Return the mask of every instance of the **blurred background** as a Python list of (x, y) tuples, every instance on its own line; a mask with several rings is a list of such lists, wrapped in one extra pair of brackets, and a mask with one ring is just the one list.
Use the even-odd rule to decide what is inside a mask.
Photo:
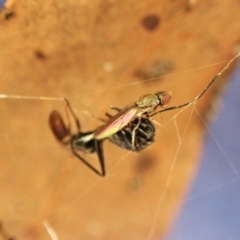
[(195, 179), (182, 207), (174, 225), (166, 239), (200, 239), (238, 239), (240, 235), (239, 224), (240, 221), (239, 188), (239, 126), (238, 122), (239, 116), (238, 105), (240, 101), (238, 91), (240, 84), (240, 64), (231, 76), (230, 81), (224, 89), (223, 94), (218, 103), (219, 108), (212, 120), (204, 140), (203, 151), (200, 160), (200, 165)]
[[(237, 197), (232, 197), (231, 187), (237, 187), (238, 177), (237, 153), (230, 148), (237, 144), (237, 128), (229, 120), (237, 122), (237, 99), (232, 91), (237, 91), (237, 85), (233, 85), (232, 90), (227, 90), (230, 74), (236, 66), (237, 60), (222, 75), (210, 90), (195, 104), (183, 110), (165, 112), (153, 118), (157, 121), (155, 142), (145, 150), (138, 153), (127, 152), (105, 140), (103, 148), (107, 173), (103, 179), (92, 172), (56, 141), (48, 126), (49, 113), (54, 109), (61, 113), (65, 121), (65, 103), (58, 100), (66, 96), (80, 120), (82, 132), (94, 129), (102, 123), (92, 116), (103, 118), (111, 105), (123, 107), (145, 94), (165, 90), (172, 91), (173, 96), (169, 106), (179, 105), (195, 98), (239, 50), (239, 11), (240, 3), (232, 0), (216, 1), (170, 1), (162, 3), (155, 0), (137, 2), (133, 1), (95, 0), (90, 2), (71, 0), (66, 2), (18, 1), (1, 1), (0, 24), (0, 110), (1, 114), (0, 127), (0, 219), (3, 233), (1, 237), (12, 236), (16, 239), (69, 239), (137, 239), (205, 239), (213, 233), (226, 233), (227, 239), (236, 239), (237, 233), (233, 233), (238, 221), (237, 212), (233, 210), (235, 202), (237, 208)], [(98, 167), (96, 155), (82, 154), (90, 163)], [(221, 210), (208, 210), (207, 202), (211, 202)], [(229, 229), (220, 227), (226, 223), (219, 220), (228, 220)], [(209, 222), (216, 224), (209, 228)], [(226, 141), (227, 137), (236, 138)], [(223, 94), (225, 100), (219, 100)], [(213, 213), (210, 217), (204, 213)], [(220, 121), (222, 113), (224, 120)], [(51, 229), (56, 235), (51, 235)]]

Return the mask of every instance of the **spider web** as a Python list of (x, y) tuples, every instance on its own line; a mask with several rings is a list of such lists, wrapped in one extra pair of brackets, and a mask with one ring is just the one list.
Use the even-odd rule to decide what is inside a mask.
[(239, 204), (237, 200), (239, 197), (239, 163), (238, 159), (239, 153), (238, 147), (239, 143), (238, 128), (238, 123), (237, 121), (239, 112), (237, 108), (239, 100), (237, 89), (239, 89), (239, 63), (238, 68), (231, 77), (230, 85), (225, 89), (224, 94), (221, 100), (221, 109), (210, 126), (208, 126), (208, 133), (205, 139), (201, 163), (197, 177), (187, 197), (181, 213), (178, 218), (173, 232), (166, 239), (238, 239), (239, 231), (237, 224), (239, 220)]
[[(209, 189), (198, 189), (187, 198), (188, 201), (200, 199), (206, 195), (212, 194), (221, 187), (227, 187), (238, 180), (237, 168), (226, 155), (227, 146), (222, 146), (218, 136), (207, 127), (207, 123), (197, 103), (180, 110), (167, 112), (156, 117), (156, 141), (147, 149), (139, 153), (127, 152), (112, 145), (106, 141), (104, 145), (107, 173), (106, 178), (101, 178), (95, 175), (55, 141), (50, 131), (46, 126), (47, 120), (46, 112), (50, 113), (52, 109), (58, 109), (64, 117), (65, 102), (61, 101), (52, 101), (37, 97), (25, 101), (23, 96), (18, 99), (11, 99), (9, 94), (1, 104), (1, 113), (5, 113), (5, 120), (1, 127), (1, 155), (3, 159), (1, 169), (2, 173), (1, 188), (5, 190), (1, 200), (2, 216), (5, 216), (4, 222), (10, 226), (16, 223), (29, 229), (29, 225), (38, 232), (18, 230), (23, 239), (47, 239), (49, 234), (52, 239), (77, 239), (79, 235), (91, 239), (104, 239), (105, 232), (109, 232), (109, 226), (117, 232), (120, 239), (125, 239), (134, 234), (134, 239), (156, 239), (159, 233), (159, 225), (172, 215), (167, 211), (176, 211), (186, 188), (178, 187), (178, 178), (191, 180), (195, 162), (189, 163), (189, 154), (191, 160), (191, 148), (196, 148), (201, 137), (197, 134), (190, 131), (197, 121), (211, 136), (218, 146), (218, 153), (223, 156), (225, 165), (230, 169), (229, 178), (222, 180), (221, 184), (209, 184)], [(81, 122), (89, 122), (89, 129), (85, 129), (86, 126), (82, 124), (82, 131), (92, 130), (100, 122), (84, 113), (90, 109), (81, 110), (73, 101), (84, 95), (80, 94), (75, 96), (70, 100)], [(96, 156), (83, 155), (92, 163), (98, 165)], [(140, 224), (143, 228), (138, 235), (133, 232)], [(122, 86), (119, 91), (126, 92), (130, 91), (128, 86)], [(118, 221), (122, 222), (123, 218), (125, 223), (119, 230)], [(87, 99), (96, 92), (85, 94)], [(106, 89), (106, 94), (117, 89)], [(185, 239), (172, 236), (172, 239)], [(136, 82), (136, 87), (143, 82)], [(71, 228), (72, 232), (64, 231)], [(83, 235), (78, 232), (84, 231)], [(39, 230), (41, 224), (43, 229)]]
[[(106, 178), (101, 178), (92, 172), (55, 140), (47, 124), (50, 112), (55, 109), (61, 113), (65, 119), (65, 104), (61, 99), (66, 96), (80, 120), (82, 131), (94, 130), (101, 123), (90, 115), (103, 118), (106, 111), (110, 113), (109, 106), (123, 107), (144, 94), (164, 90), (173, 91), (173, 97), (169, 105), (173, 106), (192, 100), (204, 89), (215, 74), (223, 69), (229, 59), (229, 50), (239, 39), (238, 5), (233, 1), (219, 1), (215, 3), (200, 1), (194, 11), (195, 1), (171, 1), (160, 4), (158, 0), (142, 1), (94, 1), (89, 4), (84, 1), (51, 2), (27, 1), (7, 1), (6, 7), (0, 11), (1, 41), (0, 69), (1, 89), (0, 110), (1, 114), (0, 127), (0, 192), (0, 220), (7, 235), (26, 240), (99, 239), (119, 239), (146, 240), (163, 239), (183, 201), (195, 205), (206, 196), (211, 196), (220, 189), (229, 189), (238, 179), (237, 166), (228, 155), (228, 146), (223, 144), (221, 137), (208, 126), (207, 111), (206, 107), (211, 104), (210, 97), (218, 87), (219, 79), (211, 90), (199, 101), (186, 108), (162, 113), (154, 117), (156, 123), (156, 141), (145, 150), (139, 153), (126, 152), (107, 141), (103, 143), (106, 167)], [(217, 144), (217, 151), (223, 159), (212, 157), (216, 162), (212, 166), (218, 177), (204, 182), (203, 189), (200, 185), (187, 196), (196, 172), (201, 171), (200, 150), (205, 131)], [(186, 228), (176, 225), (176, 230), (169, 238), (175, 239), (180, 235), (184, 240), (188, 237)], [(95, 166), (99, 167), (96, 155), (82, 155)], [(179, 214), (179, 219), (188, 224), (196, 216), (193, 212), (191, 217)], [(228, 177), (223, 177), (219, 165), (224, 166)], [(158, 20), (158, 31), (153, 30), (154, 24), (150, 20)], [(198, 228), (208, 230), (205, 225)], [(226, 60), (219, 65), (219, 59)], [(198, 226), (193, 226), (195, 234)]]

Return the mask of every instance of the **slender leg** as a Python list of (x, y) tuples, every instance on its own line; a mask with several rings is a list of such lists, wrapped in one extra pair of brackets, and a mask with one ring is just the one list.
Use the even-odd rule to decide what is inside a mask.
[[(111, 106), (110, 108), (117, 111), (118, 112), (122, 111), (121, 110), (120, 108)], [(108, 118), (112, 118), (113, 116), (108, 113), (105, 113), (105, 114)]]
[(108, 118), (112, 118), (112, 115), (108, 114), (110, 113), (105, 113), (105, 114)]
[[(100, 171), (95, 168), (82, 157), (81, 157), (75, 149), (72, 141), (71, 144), (71, 150), (74, 155), (80, 160), (89, 168), (97, 174), (97, 175), (101, 176), (105, 176), (105, 168), (103, 151), (102, 146), (102, 141), (99, 141), (95, 140), (94, 142), (98, 157), (101, 169), (101, 171)], [(70, 136), (72, 136), (70, 123), (71, 123), (68, 112), (70, 112), (76, 124), (77, 129), (80, 137), (81, 133), (81, 130), (80, 123), (71, 106), (68, 100), (66, 99), (65, 98), (66, 106), (66, 114), (68, 122), (68, 131)]]
[(101, 168), (101, 175), (99, 176), (105, 176), (105, 164), (103, 152), (102, 143), (104, 141), (100, 140), (95, 140), (95, 145), (97, 153)]
[(76, 152), (72, 145), (71, 146), (72, 153), (80, 160), (89, 168), (98, 175), (101, 176), (105, 176), (105, 169), (104, 158), (102, 148), (102, 141), (96, 141), (95, 143), (96, 145), (98, 157), (101, 168), (101, 172), (99, 171), (95, 168), (82, 157)]
[(66, 114), (68, 122), (68, 128), (71, 135), (71, 131), (70, 128), (71, 130), (69, 115), (67, 109), (69, 110), (71, 114), (75, 121), (77, 128), (78, 132), (80, 133), (81, 130), (80, 123), (72, 108), (71, 107), (70, 103), (65, 97), (66, 106), (65, 111), (66, 109)]
[(138, 129), (141, 122), (141, 117), (138, 118), (138, 123), (137, 124), (134, 128), (132, 132), (132, 148), (135, 149), (136, 131)]
[(181, 105), (169, 107), (167, 108), (161, 109), (151, 113), (150, 115), (151, 117), (159, 113), (171, 110), (174, 110), (189, 106), (196, 103), (210, 88), (222, 74), (230, 65), (234, 60), (240, 56), (240, 53), (239, 53), (234, 57), (233, 57), (221, 71), (215, 75), (209, 83), (201, 93), (196, 97), (192, 100), (186, 103), (181, 104)]
[(123, 109), (117, 107), (112, 106), (109, 108), (115, 110), (119, 112)]

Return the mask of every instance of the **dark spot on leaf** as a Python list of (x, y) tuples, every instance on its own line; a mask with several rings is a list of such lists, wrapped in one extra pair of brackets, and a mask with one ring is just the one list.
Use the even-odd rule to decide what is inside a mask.
[(160, 20), (159, 16), (155, 15), (156, 14), (153, 14), (145, 16), (142, 20), (142, 24), (144, 28), (145, 27), (147, 30), (151, 31), (155, 30), (159, 25), (160, 24)]
[(8, 21), (9, 20), (14, 17), (16, 16), (14, 15), (16, 15), (14, 11), (8, 8), (4, 7), (2, 8), (0, 8), (0, 14), (1, 18), (3, 18)]
[(136, 159), (135, 172), (139, 173), (137, 174), (142, 174), (148, 171), (154, 167), (156, 160), (152, 155), (145, 154), (141, 154), (137, 160)]
[(5, 13), (5, 19), (8, 20), (9, 20), (15, 16), (15, 13), (11, 11), (9, 11)]
[(186, 2), (185, 6), (185, 10), (188, 12), (193, 10), (195, 3), (196, 5), (196, 0), (190, 0)]
[(35, 53), (36, 58), (40, 59), (41, 60), (45, 60), (47, 58), (45, 54), (46, 53), (44, 53), (40, 50), (36, 50)]
[(147, 73), (147, 72), (140, 68), (138, 69), (134, 72), (134, 76), (141, 80), (145, 80), (149, 79), (149, 77)]
[[(151, 79), (158, 80), (165, 75), (171, 70), (172, 70), (173, 66), (172, 62), (167, 60), (162, 60), (164, 61), (157, 61), (153, 63), (146, 69), (139, 68), (134, 72), (134, 76), (140, 79), (141, 80), (151, 80)], [(145, 82), (147, 83), (148, 81), (147, 81)], [(150, 81), (148, 82), (152, 82)]]

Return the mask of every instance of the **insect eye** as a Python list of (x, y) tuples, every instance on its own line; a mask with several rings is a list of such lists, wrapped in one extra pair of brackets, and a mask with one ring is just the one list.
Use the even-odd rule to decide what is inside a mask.
[(167, 105), (170, 101), (171, 100), (172, 92), (163, 91), (161, 92), (157, 92), (156, 95), (158, 98), (160, 102), (160, 105), (163, 106)]

